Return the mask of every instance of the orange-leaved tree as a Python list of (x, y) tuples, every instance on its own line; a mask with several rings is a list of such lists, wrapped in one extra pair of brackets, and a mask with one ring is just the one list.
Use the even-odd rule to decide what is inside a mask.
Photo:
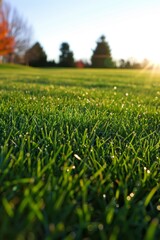
[(14, 42), (15, 44), (14, 37), (12, 36), (10, 36), (9, 26), (6, 17), (5, 19), (5, 15), (3, 11), (2, 5), (0, 5), (0, 56), (3, 56), (13, 52), (14, 50)]
[(19, 14), (17, 10), (8, 3), (7, 0), (0, 0), (0, 61), (3, 55), (5, 59), (5, 61), (12, 62), (16, 61), (15, 59), (19, 56), (21, 58), (29, 47), (32, 34), (32, 29), (28, 24), (24, 18)]

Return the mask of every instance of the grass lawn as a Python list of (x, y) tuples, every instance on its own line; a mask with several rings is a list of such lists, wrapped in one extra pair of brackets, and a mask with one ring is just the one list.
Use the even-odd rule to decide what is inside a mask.
[(160, 235), (160, 72), (136, 70), (52, 69), (35, 69), (17, 66), (0, 65), (0, 217), (0, 239), (33, 240), (50, 240), (54, 239), (77, 240), (85, 239), (106, 240), (158, 240)]

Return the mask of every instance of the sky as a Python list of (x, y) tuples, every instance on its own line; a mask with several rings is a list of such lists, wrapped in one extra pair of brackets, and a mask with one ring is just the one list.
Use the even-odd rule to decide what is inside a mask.
[(90, 61), (92, 53), (96, 46), (97, 41), (101, 35), (106, 35), (106, 41), (109, 43), (112, 53), (113, 60), (126, 59), (124, 60), (133, 59), (137, 61), (143, 61), (143, 59), (147, 59), (155, 63), (160, 63), (160, 0), (7, 0), (12, 6), (16, 8), (21, 15), (25, 18), (32, 27), (33, 30), (32, 43), (39, 41), (48, 56), (48, 60), (53, 60), (57, 61), (60, 54), (59, 48), (62, 42), (68, 42), (76, 60), (83, 60)]

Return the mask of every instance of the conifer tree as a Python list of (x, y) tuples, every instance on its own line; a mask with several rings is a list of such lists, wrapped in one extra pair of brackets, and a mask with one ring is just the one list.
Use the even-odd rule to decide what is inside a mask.
[(47, 56), (39, 42), (36, 42), (31, 48), (26, 51), (25, 56), (25, 60), (26, 64), (34, 67), (42, 67), (46, 66)]
[(61, 54), (59, 58), (59, 66), (62, 67), (74, 67), (74, 60), (73, 53), (74, 52), (70, 51), (70, 47), (68, 43), (64, 42), (63, 42), (60, 47)]
[(91, 58), (92, 66), (92, 67), (99, 68), (109, 68), (113, 67), (112, 57), (111, 55), (111, 51), (109, 45), (105, 40), (105, 36), (102, 35), (97, 43), (97, 47), (96, 48), (93, 52), (93, 54)]

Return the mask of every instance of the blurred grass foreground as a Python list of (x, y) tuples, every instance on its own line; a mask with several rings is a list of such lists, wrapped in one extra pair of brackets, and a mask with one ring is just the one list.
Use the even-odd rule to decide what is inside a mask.
[(160, 72), (131, 70), (57, 69), (35, 69), (19, 66), (0, 65), (0, 200), (0, 233), (1, 239), (33, 240), (38, 239), (64, 239), (68, 240), (77, 239), (103, 239), (115, 240), (128, 239), (133, 240), (137, 239), (156, 240), (160, 237), (160, 119)]

